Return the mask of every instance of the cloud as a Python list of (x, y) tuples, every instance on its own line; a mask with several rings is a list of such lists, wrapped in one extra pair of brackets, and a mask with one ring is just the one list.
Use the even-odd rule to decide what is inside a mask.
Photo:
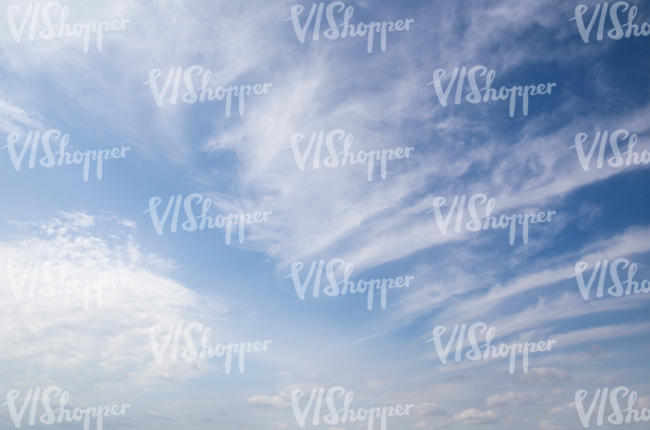
[(570, 411), (575, 411), (575, 407), (572, 404), (568, 403), (567, 404), (563, 404), (559, 406), (553, 407), (548, 413), (555, 414), (561, 413), (565, 412)]
[(442, 415), (446, 414), (446, 411), (435, 403), (425, 402), (421, 403), (417, 403), (414, 409), (416, 415), (421, 416), (429, 416)]
[(510, 391), (504, 394), (498, 394), (490, 395), (486, 400), (486, 406), (490, 407), (511, 406), (519, 406), (531, 403), (539, 399), (539, 395), (534, 393), (516, 392)]
[[(179, 361), (175, 364), (160, 365), (156, 362), (149, 343), (148, 330), (155, 325), (165, 327), (176, 323), (199, 320), (206, 314), (225, 317), (229, 309), (225, 302), (202, 297), (169, 277), (170, 265), (161, 257), (143, 251), (136, 243), (130, 228), (118, 217), (80, 213), (62, 213), (58, 216), (28, 227), (28, 233), (11, 241), (0, 243), (0, 294), (5, 303), (11, 303), (0, 316), (0, 329), (4, 380), (11, 378), (16, 387), (29, 387), (53, 384), (69, 389), (82, 386), (87, 389), (93, 386), (114, 387), (123, 384), (143, 388), (162, 382), (162, 378), (183, 379), (203, 374), (208, 368)], [(40, 369), (45, 376), (37, 377), (32, 369)]]
[(525, 384), (548, 384), (562, 382), (572, 379), (568, 371), (552, 367), (532, 367), (528, 373), (521, 373), (517, 375), (516, 380), (517, 382)]
[[(417, 17), (413, 32), (390, 33), (388, 52), (366, 55), (360, 39), (298, 43), (286, 18), (291, 3), (161, 0), (153, 4), (139, 0), (118, 0), (109, 2), (73, 2), (71, 20), (125, 16), (132, 20), (125, 33), (106, 34), (103, 53), (82, 54), (79, 39), (15, 44), (6, 30), (0, 33), (3, 85), (0, 107), (0, 130), (54, 127), (71, 134), (74, 142), (125, 141), (139, 158), (132, 178), (125, 162), (123, 183), (89, 197), (87, 202), (132, 213), (130, 194), (145, 188), (123, 186), (147, 176), (149, 185), (200, 191), (222, 207), (273, 209), (271, 222), (251, 231), (251, 249), (263, 251), (278, 272), (295, 260), (342, 257), (356, 264), (354, 275), (366, 269), (412, 271), (423, 281), (390, 302), (388, 312), (331, 319), (334, 307), (294, 310), (282, 292), (245, 296), (254, 309), (284, 336), (283, 353), (274, 353), (268, 375), (288, 381), (306, 376), (311, 384), (340, 379), (379, 391), (380, 386), (407, 385), (404, 395), (418, 394), (422, 427), (495, 420), (497, 412), (466, 409), (468, 401), (495, 407), (530, 403), (525, 393), (511, 392), (503, 373), (477, 372), (481, 385), (465, 374), (444, 379), (444, 397), (423, 391), (437, 386), (439, 373), (426, 373), (431, 363), (418, 357), (422, 324), (485, 321), (496, 326), (498, 337), (557, 336), (559, 349), (614, 338), (618, 330), (641, 336), (648, 325), (599, 319), (605, 314), (627, 317), (647, 306), (641, 297), (583, 302), (571, 277), (576, 259), (609, 258), (648, 250), (648, 228), (628, 229), (613, 222), (600, 232), (608, 200), (571, 206), (591, 193), (578, 192), (618, 176), (638, 174), (640, 168), (582, 170), (570, 146), (575, 132), (625, 127), (640, 134), (648, 131), (649, 105), (641, 92), (619, 92), (620, 72), (605, 66), (605, 56), (625, 42), (582, 45), (569, 18), (572, 6), (561, 1), (499, 0), (488, 5), (476, 0), (461, 4), (355, 2), (355, 16), (378, 20), (401, 16)], [(245, 318), (221, 295), (222, 285), (199, 285), (203, 276), (222, 276), (208, 261), (198, 273), (181, 272), (183, 264), (142, 248), (133, 220), (68, 212), (38, 225), (39, 232), (22, 235), (18, 223), (0, 248), (0, 298), (9, 305), (0, 320), (1, 379), (23, 386), (53, 382), (112, 396), (118, 389), (146, 400), (141, 390), (173, 383), (179, 391), (183, 380), (210, 374), (209, 363), (161, 365), (154, 361), (146, 330), (151, 326), (206, 319), (226, 338), (234, 338), (252, 318)], [(557, 224), (532, 229), (529, 245), (507, 249), (505, 235), (494, 244), (489, 233), (440, 235), (428, 210), (434, 195), (450, 196), (481, 191), (497, 199), (499, 211), (566, 207)], [(530, 117), (508, 119), (504, 103), (440, 108), (428, 83), (433, 69), (481, 63), (496, 69), (498, 85), (557, 79), (558, 91), (546, 105), (532, 98)], [(222, 104), (157, 106), (144, 82), (151, 69), (194, 65), (208, 67), (220, 85), (269, 80), (273, 85), (268, 96), (247, 100), (245, 117), (224, 118)], [(415, 146), (412, 158), (389, 164), (387, 181), (367, 182), (363, 166), (298, 170), (289, 147), (290, 135), (337, 128), (354, 135), (354, 150)], [(225, 398), (253, 413), (243, 416), (211, 395), (206, 409), (212, 418), (219, 408), (242, 420), (276, 412), (283, 394), (253, 396), (227, 388)], [(515, 382), (553, 385), (582, 375), (551, 367), (565, 356), (531, 355), (537, 366)], [(255, 257), (236, 252), (230, 280), (276, 286), (270, 273), (257, 278)], [(174, 399), (144, 410), (178, 411), (194, 417), (199, 399), (173, 392)], [(37, 201), (45, 214), (55, 206), (31, 191), (36, 182), (16, 188), (19, 201)], [(258, 423), (218, 423), (228, 428), (288, 427), (287, 422), (264, 420)], [(385, 371), (396, 362), (418, 377)], [(341, 350), (351, 352), (344, 366), (332, 366)], [(74, 288), (67, 294), (54, 294), (63, 279)], [(591, 322), (574, 326), (566, 320), (588, 316)], [(586, 220), (576, 232), (564, 230), (582, 217)], [(241, 297), (242, 290), (223, 288), (230, 297)], [(442, 417), (441, 404), (458, 415)], [(176, 243), (177, 237), (165, 239), (164, 249)], [(625, 346), (604, 350), (627, 354)], [(3, 201), (11, 203), (13, 183)], [(174, 428), (194, 428), (189, 423), (175, 424)], [(643, 68), (628, 67), (626, 77)], [(582, 74), (584, 64), (592, 64), (588, 75)], [(392, 336), (387, 349), (381, 335)], [(584, 234), (594, 241), (583, 247)], [(169, 392), (156, 391), (156, 401)], [(195, 260), (195, 253), (177, 257)], [(350, 338), (367, 340), (351, 345)]]
[(24, 110), (4, 100), (0, 100), (0, 130), (7, 132), (16, 131), (16, 129), (23, 130), (30, 128), (39, 128), (41, 125), (38, 115), (28, 113)]
[[(461, 314), (468, 319), (475, 319), (484, 317), (491, 314), (506, 301), (520, 295), (546, 287), (552, 286), (575, 276), (574, 266), (576, 262), (581, 260), (586, 261), (593, 267), (593, 262), (602, 259), (612, 259), (650, 250), (650, 229), (642, 228), (631, 228), (618, 235), (590, 243), (582, 249), (571, 252), (559, 259), (562, 263), (556, 267), (548, 268), (528, 274), (522, 274), (517, 277), (502, 284), (494, 286), (486, 291), (464, 300), (460, 301), (453, 307), (446, 309), (446, 313)], [(526, 321), (529, 327), (540, 326), (529, 315)], [(496, 334), (503, 336), (509, 333), (502, 329)], [(566, 264), (567, 259), (573, 263)]]
[(454, 415), (454, 421), (464, 424), (485, 424), (494, 423), (498, 421), (499, 417), (497, 413), (491, 410), (484, 411), (480, 411), (476, 409), (471, 408), (463, 411)]
[(637, 403), (639, 408), (646, 408), (650, 409), (650, 396), (642, 396), (637, 399)]
[(555, 422), (548, 420), (544, 420), (539, 423), (539, 427), (544, 430), (562, 430), (567, 429), (567, 427), (563, 425), (555, 423)]
[(270, 396), (260, 395), (254, 395), (247, 399), (248, 404), (258, 407), (274, 407), (279, 408), (284, 407), (288, 405), (289, 401), (285, 396), (279, 395)]

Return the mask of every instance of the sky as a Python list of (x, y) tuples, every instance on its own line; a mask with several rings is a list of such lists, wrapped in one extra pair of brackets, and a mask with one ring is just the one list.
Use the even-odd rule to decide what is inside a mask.
[[(55, 387), (69, 395), (68, 409), (128, 403), (124, 413), (91, 420), (89, 429), (371, 429), (369, 421), (330, 424), (307, 406), (311, 392), (339, 387), (353, 394), (351, 409), (413, 404), (407, 415), (387, 417), (390, 429), (582, 429), (576, 393), (586, 391), (585, 410), (598, 390), (620, 388), (638, 392), (637, 409), (650, 408), (650, 294), (609, 294), (613, 274), (623, 281), (634, 264), (634, 282), (650, 279), (650, 173), (641, 155), (650, 149), (650, 39), (642, 33), (650, 19), (650, 4), (642, 1), (618, 2), (614, 14), (593, 15), (600, 2), (578, 1), (370, 1), (324, 2), (319, 32), (319, 2), (139, 0), (36, 2), (9, 0), (0, 5), (0, 304), (0, 428), (84, 429), (83, 421), (42, 423), (43, 406), (31, 408), (36, 389)], [(508, 358), (469, 360), (470, 342), (449, 342), (451, 333), (463, 326), (494, 327), (493, 345), (555, 340), (550, 351), (530, 353), (525, 367), (520, 354), (511, 373)], [(492, 215), (552, 213), (545, 221), (529, 225), (526, 241), (520, 223), (511, 242), (508, 227), (471, 230), (469, 206), (460, 218), (450, 209), (455, 202), (493, 202)], [(508, 100), (470, 103), (470, 81), (460, 88), (452, 84), (474, 68), (478, 91), (486, 86), (487, 72), (493, 70), (492, 88), (545, 84), (545, 94), (530, 96), (526, 113), (520, 94), (511, 114)], [(392, 22), (385, 36), (335, 37), (328, 18), (342, 31), (346, 7), (351, 25)], [(342, 288), (375, 279), (403, 286), (373, 293), (341, 294)], [(202, 333), (221, 356), (188, 357), (187, 337), (198, 343)], [(625, 24), (632, 9), (639, 34), (617, 39), (612, 15)], [(374, 165), (342, 163), (384, 151), (385, 175), (377, 158)], [(644, 428), (645, 423), (597, 424), (595, 411), (588, 428)], [(186, 95), (188, 81), (198, 92), (203, 78), (212, 95), (202, 100)], [(617, 151), (639, 153), (640, 163), (614, 163)], [(201, 205), (209, 201), (206, 213), (217, 228), (198, 228)], [(445, 327), (440, 346), (451, 348), (445, 364), (435, 340), (435, 327)], [(237, 357), (231, 345), (262, 342)], [(17, 424), (12, 408), (28, 408)], [(595, 279), (588, 295), (579, 286)], [(56, 35), (61, 18), (69, 28)], [(596, 297), (600, 277), (606, 293)], [(224, 359), (230, 343), (233, 361)], [(478, 217), (490, 216), (480, 204)], [(576, 264), (588, 268), (576, 276)], [(175, 335), (181, 351), (173, 353)]]

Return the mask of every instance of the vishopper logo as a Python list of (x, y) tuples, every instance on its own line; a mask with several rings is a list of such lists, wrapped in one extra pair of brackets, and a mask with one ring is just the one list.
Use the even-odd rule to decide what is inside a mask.
[[(297, 165), (300, 170), (304, 172), (310, 153), (312, 160), (312, 169), (320, 169), (324, 144), (328, 155), (321, 164), (327, 168), (334, 168), (365, 164), (367, 168), (367, 180), (372, 182), (375, 169), (375, 162), (377, 163), (381, 179), (386, 180), (388, 160), (409, 158), (410, 151), (414, 151), (414, 147), (399, 147), (392, 149), (386, 149), (365, 151), (361, 150), (355, 153), (351, 151), (354, 137), (339, 128), (325, 133), (326, 131), (312, 132), (308, 143), (302, 153), (300, 148), (305, 136), (301, 133), (294, 133), (291, 138), (291, 148)], [(339, 152), (337, 146), (342, 147)]]
[[(181, 223), (182, 230), (189, 232), (194, 232), (198, 230), (221, 228), (225, 228), (225, 245), (230, 245), (233, 232), (233, 226), (237, 226), (239, 244), (244, 244), (246, 224), (267, 222), (271, 211), (257, 211), (253, 213), (243, 213), (223, 215), (219, 214), (214, 217), (207, 215), (212, 205), (212, 200), (198, 193), (191, 193), (184, 198), (181, 194), (170, 197), (163, 214), (159, 216), (157, 207), (162, 203), (162, 198), (156, 196), (149, 199), (149, 208), (143, 213), (149, 213), (155, 230), (159, 235), (163, 234), (169, 215), (172, 214), (172, 218), (169, 224), (169, 232), (174, 233), (178, 232), (179, 219), (182, 205), (186, 220)], [(197, 217), (194, 213), (193, 206), (195, 200), (196, 205), (201, 204), (201, 214)]]
[[(426, 343), (434, 342), (437, 356), (441, 363), (445, 364), (455, 340), (456, 346), (453, 361), (460, 362), (465, 358), (471, 361), (486, 360), (492, 358), (505, 358), (509, 356), (509, 374), (514, 374), (516, 367), (516, 358), (519, 353), (522, 357), (522, 369), (524, 373), (528, 373), (528, 359), (530, 353), (549, 352), (556, 340), (552, 340), (533, 342), (514, 342), (510, 344), (502, 343), (498, 345), (491, 345), (496, 333), (496, 329), (482, 322), (476, 322), (468, 326), (464, 323), (460, 325), (455, 324), (445, 346), (442, 342), (442, 337), (447, 330), (446, 326), (436, 326), (432, 331), (433, 336)], [(485, 333), (484, 340), (482, 346), (477, 338), (480, 333)], [(467, 342), (470, 349), (463, 354)]]
[[(169, 69), (163, 82), (159, 80), (163, 74), (162, 70), (157, 68), (149, 71), (149, 78), (143, 85), (149, 86), (157, 106), (163, 107), (166, 102), (171, 105), (175, 105), (179, 102), (190, 104), (225, 100), (225, 117), (231, 117), (234, 97), (236, 98), (239, 115), (244, 116), (247, 96), (256, 95), (266, 95), (272, 85), (271, 83), (244, 84), (236, 86), (215, 86), (212, 82), (212, 72), (199, 65), (194, 65), (187, 67), (174, 67)], [(200, 84), (196, 82), (195, 77), (200, 79)], [(186, 91), (181, 93), (182, 88)]]
[[(607, 402), (611, 409), (611, 413), (607, 417), (607, 421), (613, 425), (629, 424), (633, 422), (646, 422), (650, 421), (650, 409), (644, 407), (641, 409), (635, 409), (635, 404), (638, 398), (638, 392), (630, 389), (624, 386), (618, 386), (610, 390), (608, 387), (596, 389), (592, 399), (586, 410), (583, 401), (588, 397), (588, 391), (583, 389), (576, 391), (575, 396), (575, 404), (577, 413), (581, 423), (584, 428), (589, 428), (591, 423), (591, 419), (597, 407), (598, 412), (596, 418), (595, 424), (600, 427), (604, 424)], [(623, 409), (621, 403), (626, 403), (628, 406)]]
[(42, 3), (14, 4), (7, 7), (7, 19), (10, 31), (16, 43), (20, 43), (25, 39), (32, 41), (36, 39), (48, 40), (81, 37), (83, 42), (83, 52), (88, 54), (91, 40), (95, 41), (97, 52), (102, 52), (104, 33), (111, 32), (124, 31), (130, 20), (126, 18), (115, 19), (102, 21), (76, 22), (71, 24), (67, 23), (70, 12), (70, 7), (54, 1)]
[[(454, 68), (445, 90), (442, 83), (447, 73), (444, 69), (436, 69), (433, 73), (433, 80), (426, 85), (434, 85), (435, 93), (442, 107), (447, 106), (452, 89), (456, 86), (453, 102), (458, 105), (464, 100), (470, 104), (486, 103), (490, 101), (509, 101), (509, 117), (514, 117), (519, 97), (521, 101), (521, 108), (524, 116), (528, 116), (529, 97), (533, 96), (550, 95), (553, 89), (557, 84), (553, 82), (544, 84), (533, 84), (521, 86), (502, 86), (498, 89), (491, 87), (497, 72), (482, 65), (476, 65), (468, 69), (464, 66)], [(466, 79), (469, 85), (469, 92), (463, 97)], [(484, 82), (484, 86), (479, 86), (479, 80)]]
[[(585, 282), (584, 274), (590, 265), (584, 261), (579, 261), (575, 266), (575, 276), (579, 290), (584, 300), (588, 300), (593, 286), (598, 275), (598, 285), (596, 291), (596, 297), (602, 298), (605, 292), (609, 295), (614, 297), (627, 296), (634, 294), (646, 294), (650, 293), (650, 281), (644, 278), (641, 282), (633, 280), (639, 266), (624, 258), (617, 258), (610, 263), (608, 260), (597, 260), (594, 265), (592, 272), (587, 282)], [(609, 287), (605, 288), (605, 284), (609, 266), (609, 273), (612, 283)], [(618, 270), (627, 268), (626, 279), (621, 281), (622, 277)]]
[[(400, 404), (393, 406), (375, 406), (367, 408), (359, 407), (353, 410), (351, 406), (354, 396), (353, 392), (339, 386), (335, 386), (328, 389), (324, 388), (312, 389), (309, 399), (303, 409), (300, 403), (305, 394), (300, 390), (294, 390), (291, 394), (291, 404), (296, 421), (300, 428), (305, 428), (310, 412), (312, 416), (311, 425), (319, 426), (322, 422), (330, 426), (342, 424), (367, 422), (367, 430), (375, 429), (375, 420), (379, 420), (379, 430), (386, 430), (388, 417), (397, 417), (409, 415), (415, 404)], [(321, 417), (324, 402), (328, 413)], [(335, 397), (342, 398), (342, 405), (338, 405)]]
[[(83, 151), (76, 150), (72, 152), (65, 151), (70, 141), (70, 136), (56, 129), (51, 129), (44, 132), (38, 131), (31, 131), (27, 133), (23, 141), (18, 143), (22, 136), (19, 132), (11, 132), (6, 139), (7, 145), (1, 148), (7, 150), (12, 164), (16, 171), (20, 171), (24, 165), (25, 156), (29, 150), (29, 159), (27, 163), (27, 168), (32, 169), (39, 165), (44, 168), (60, 167), (66, 165), (83, 165), (83, 180), (88, 181), (92, 165), (94, 165), (97, 179), (101, 181), (103, 174), (103, 160), (118, 159), (124, 159), (130, 147), (116, 147), (109, 149), (95, 149)], [(42, 148), (44, 155), (38, 160), (39, 148)], [(51, 148), (58, 143), (58, 152)]]
[[(576, 6), (574, 17), (569, 21), (575, 21), (581, 38), (585, 44), (589, 43), (597, 18), (598, 20), (598, 26), (596, 34), (596, 40), (602, 41), (604, 36), (614, 40), (620, 40), (624, 38), (639, 37), (645, 37), (650, 36), (650, 24), (645, 22), (640, 25), (634, 23), (638, 12), (638, 8), (625, 1), (617, 1), (612, 4), (608, 11), (608, 2), (595, 4), (594, 9), (588, 22), (589, 23), (585, 23), (585, 16), (590, 8), (588, 5), (582, 4)], [(624, 14), (627, 12), (625, 24), (621, 24), (621, 16), (618, 14)], [(605, 25), (608, 20), (611, 24), (612, 28), (605, 33)]]
[(79, 301), (87, 311), (93, 308), (100, 309), (102, 308), (105, 289), (115, 288), (121, 283), (121, 279), (111, 273), (93, 273), (92, 278), (87, 274), (83, 276), (76, 266), (64, 261), (44, 260), (32, 260), (25, 264), (20, 264), (14, 261), (6, 263), (6, 272), (10, 287), (17, 303), (25, 302), (30, 298), (42, 297), (67, 296)]
[(491, 229), (502, 229), (509, 228), (509, 243), (512, 247), (515, 242), (518, 225), (522, 227), (522, 240), (524, 244), (528, 243), (529, 224), (544, 223), (550, 223), (556, 211), (543, 211), (509, 215), (503, 214), (498, 217), (490, 215), (496, 206), (496, 200), (481, 193), (475, 193), (468, 198), (464, 195), (454, 197), (446, 216), (443, 216), (441, 209), (446, 203), (446, 197), (438, 196), (433, 199), (433, 209), (427, 212), (433, 212), (438, 228), (443, 235), (447, 235), (454, 213), (456, 217), (453, 229), (457, 233), (463, 231), (463, 221), (465, 221), (465, 210), (466, 204), (470, 219), (464, 225), (464, 230), (475, 232)]
[[(20, 390), (10, 390), (6, 395), (7, 400), (1, 406), (7, 406), (13, 425), (18, 429), (24, 424), (25, 414), (30, 407), (29, 417), (26, 424), (32, 426), (37, 425), (37, 416), (39, 400), (43, 408), (43, 412), (38, 418), (39, 424), (48, 425), (79, 422), (83, 421), (83, 430), (91, 430), (91, 421), (95, 423), (96, 430), (102, 430), (105, 417), (126, 415), (126, 409), (131, 406), (127, 404), (113, 404), (109, 406), (85, 407), (81, 408), (77, 407), (73, 409), (66, 407), (70, 397), (70, 392), (55, 386), (51, 386), (43, 389), (37, 388), (28, 390), (19, 409), (16, 401), (20, 396)], [(56, 408), (51, 404), (58, 397), (58, 407)]]
[[(375, 302), (375, 295), (377, 294), (381, 309), (386, 309), (388, 290), (404, 288), (408, 288), (415, 276), (402, 276), (395, 278), (372, 279), (367, 281), (361, 279), (354, 281), (349, 280), (353, 270), (353, 265), (340, 258), (336, 258), (328, 261), (322, 260), (312, 262), (304, 280), (301, 283), (300, 276), (305, 263), (299, 261), (293, 262), (291, 266), (291, 272), (287, 277), (292, 279), (295, 291), (300, 300), (305, 300), (308, 287), (312, 284), (312, 298), (320, 298), (321, 288), (323, 295), (330, 297), (336, 297), (340, 295), (367, 294), (367, 310), (372, 310)], [(324, 273), (327, 278), (327, 286), (322, 288), (322, 281)], [(343, 279), (338, 280), (339, 276)]]
[(272, 340), (267, 339), (261, 340), (221, 344), (223, 343), (211, 344), (212, 329), (197, 322), (188, 324), (180, 323), (172, 325), (166, 329), (166, 333), (159, 337), (164, 330), (161, 326), (153, 326), (149, 331), (150, 342), (155, 359), (161, 365), (178, 361), (193, 362), (216, 358), (223, 358), (225, 374), (229, 375), (232, 369), (233, 357), (237, 356), (238, 371), (244, 373), (246, 353), (256, 353), (267, 352)]
[[(395, 21), (387, 21), (366, 23), (360, 22), (355, 25), (350, 23), (354, 14), (354, 7), (341, 1), (334, 1), (325, 7), (325, 3), (313, 4), (310, 9), (302, 24), (300, 20), (305, 9), (304, 5), (295, 5), (290, 8), (290, 16), (285, 21), (291, 21), (293, 28), (300, 43), (305, 43), (309, 28), (313, 23), (313, 40), (318, 41), (321, 35), (327, 39), (332, 40), (343, 39), (347, 37), (367, 37), (367, 52), (372, 54), (375, 44), (375, 37), (379, 37), (380, 50), (385, 53), (387, 46), (387, 33), (397, 31), (408, 31), (415, 19), (399, 19)], [(323, 16), (324, 14), (328, 28), (320, 32), (323, 25)]]
[[(650, 164), (650, 152), (644, 149), (642, 153), (634, 152), (638, 139), (637, 135), (632, 133), (625, 129), (619, 129), (609, 134), (608, 130), (596, 132), (590, 147), (586, 150), (585, 143), (589, 137), (587, 133), (580, 133), (576, 134), (574, 144), (569, 149), (575, 149), (578, 160), (584, 171), (589, 171), (593, 165), (592, 160), (597, 148), (598, 154), (596, 160), (595, 167), (599, 169), (604, 167), (605, 163), (611, 167), (616, 168), (627, 167), (631, 165)], [(622, 152), (622, 141), (627, 140), (627, 149), (625, 153)], [(605, 160), (608, 142), (611, 150), (611, 156)]]

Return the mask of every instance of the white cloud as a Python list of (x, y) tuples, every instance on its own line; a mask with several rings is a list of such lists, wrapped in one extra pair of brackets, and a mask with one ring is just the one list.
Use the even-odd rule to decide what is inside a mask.
[(421, 416), (443, 415), (446, 414), (446, 411), (438, 405), (434, 403), (428, 402), (421, 403), (417, 403), (414, 409), (416, 415)]
[(649, 408), (650, 410), (650, 396), (642, 396), (637, 399), (637, 404), (639, 408)]
[(555, 423), (555, 422), (548, 420), (544, 420), (539, 423), (539, 427), (544, 430), (562, 430), (567, 429), (567, 427), (563, 425)]
[(528, 373), (522, 373), (518, 374), (516, 380), (521, 383), (533, 384), (542, 383), (546, 384), (562, 382), (570, 379), (571, 375), (567, 371), (552, 367), (532, 367)]
[(225, 317), (229, 311), (225, 302), (204, 298), (170, 278), (163, 260), (147, 253), (138, 247), (128, 228), (114, 217), (94, 216), (83, 213), (64, 213), (39, 225), (38, 230), (9, 242), (0, 243), (0, 292), (5, 303), (10, 303), (0, 317), (3, 380), (11, 379), (16, 387), (29, 387), (53, 384), (69, 388), (114, 387), (123, 384), (142, 388), (161, 382), (163, 378), (182, 379), (203, 374), (208, 367), (182, 362), (166, 366), (157, 365), (149, 343), (148, 330), (154, 326), (169, 326), (180, 322), (200, 320), (205, 313)]
[(567, 403), (562, 405), (554, 407), (549, 411), (551, 414), (555, 414), (562, 413), (569, 411), (575, 411), (575, 407), (571, 404)]
[(490, 395), (486, 400), (486, 406), (490, 407), (511, 406), (519, 406), (531, 403), (535, 401), (540, 397), (536, 393), (516, 392), (510, 391), (503, 394), (498, 394)]
[(248, 398), (247, 402), (251, 405), (261, 407), (285, 407), (289, 402), (287, 398), (281, 395), (268, 396), (262, 395), (255, 395)]
[(463, 411), (454, 415), (454, 421), (465, 424), (485, 424), (497, 422), (499, 418), (498, 414), (492, 410), (482, 411), (475, 409), (471, 408)]

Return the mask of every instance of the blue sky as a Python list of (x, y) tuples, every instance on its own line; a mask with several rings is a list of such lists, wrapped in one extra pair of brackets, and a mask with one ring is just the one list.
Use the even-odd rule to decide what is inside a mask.
[[(155, 1), (118, 0), (109, 2), (68, 2), (71, 22), (129, 18), (126, 30), (104, 34), (102, 50), (84, 53), (80, 39), (14, 40), (7, 20), (0, 21), (0, 127), (4, 146), (10, 133), (57, 129), (70, 135), (71, 149), (87, 150), (129, 146), (126, 159), (105, 160), (103, 178), (83, 181), (81, 166), (14, 170), (7, 148), (0, 151), (0, 248), (2, 313), (0, 317), (0, 399), (9, 391), (56, 385), (71, 392), (73, 403), (94, 405), (124, 402), (132, 405), (125, 417), (107, 417), (104, 428), (299, 429), (289, 403), (292, 390), (342, 386), (354, 392), (357, 407), (407, 403), (419, 405), (410, 416), (389, 419), (389, 429), (582, 429), (572, 402), (576, 391), (623, 385), (639, 392), (639, 404), (650, 407), (648, 294), (583, 300), (573, 276), (576, 262), (624, 258), (639, 265), (635, 280), (650, 279), (650, 213), (647, 165), (583, 170), (572, 146), (577, 133), (588, 133), (587, 146), (597, 131), (624, 129), (639, 136), (636, 151), (650, 150), (649, 39), (644, 37), (582, 42), (573, 15), (577, 3), (557, 1), (353, 2), (355, 23), (415, 18), (410, 30), (389, 33), (386, 52), (367, 53), (365, 37), (299, 42), (288, 18), (294, 2)], [(214, 342), (273, 339), (268, 353), (248, 354), (245, 373), (225, 374), (220, 361), (157, 365), (149, 344), (148, 327), (197, 322), (212, 327)], [(430, 339), (433, 326), (483, 322), (496, 328), (498, 342), (558, 339), (553, 351), (531, 356), (529, 373), (508, 374), (507, 360), (440, 364)], [(431, 210), (433, 198), (477, 193), (496, 199), (496, 214), (556, 210), (554, 221), (531, 226), (528, 243), (510, 246), (504, 229), (441, 235)], [(157, 106), (146, 82), (151, 70), (193, 65), (212, 70), (215, 86), (272, 82), (268, 95), (247, 97), (245, 114), (225, 117), (223, 101)], [(366, 310), (365, 295), (298, 299), (289, 275), (292, 262), (337, 259), (354, 264), (352, 280), (414, 275), (411, 287), (389, 291), (387, 309)], [(508, 102), (440, 106), (431, 83), (433, 70), (482, 65), (497, 72), (494, 87), (557, 82), (550, 96), (531, 97), (528, 115), (508, 116)], [(298, 170), (290, 148), (291, 135), (336, 129), (354, 135), (354, 151), (413, 146), (410, 158), (389, 162), (387, 179), (367, 181), (364, 166)], [(161, 213), (171, 195), (199, 193), (213, 200), (212, 215), (272, 210), (268, 222), (247, 226), (245, 243), (225, 244), (222, 229), (157, 234), (147, 211), (151, 197), (162, 197)], [(84, 309), (74, 296), (14, 298), (8, 266), (13, 262), (35, 278), (29, 262), (66, 261), (81, 280), (104, 279), (114, 283), (100, 308)], [(650, 21), (650, 4), (632, 1), (639, 9), (635, 24)], [(13, 428), (7, 408), (0, 407), (0, 428)], [(5, 17), (12, 0), (3, 2), (0, 17)], [(42, 428), (73, 428), (79, 423)]]

